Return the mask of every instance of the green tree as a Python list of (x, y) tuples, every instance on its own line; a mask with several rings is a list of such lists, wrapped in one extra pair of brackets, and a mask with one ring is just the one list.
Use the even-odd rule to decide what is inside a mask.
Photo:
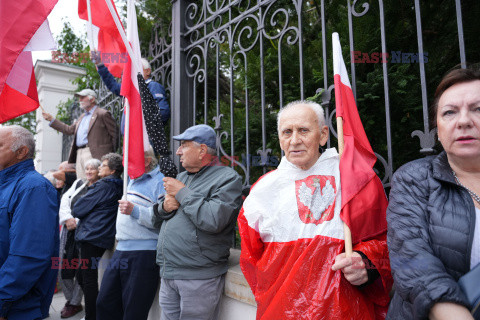
[[(85, 39), (86, 35), (80, 37), (75, 34), (69, 22), (67, 21), (63, 21), (64, 25), (62, 31), (56, 39), (58, 46), (58, 50), (52, 52), (52, 60), (56, 62), (80, 67), (85, 69), (86, 75), (78, 77), (71, 82), (77, 85), (75, 92), (87, 88), (98, 87), (100, 84), (100, 78), (94, 64), (90, 61), (90, 47), (86, 43)], [(72, 121), (70, 109), (74, 107), (74, 100), (71, 98), (66, 101), (61, 102), (57, 107), (57, 113), (56, 117), (62, 121), (67, 123)]]

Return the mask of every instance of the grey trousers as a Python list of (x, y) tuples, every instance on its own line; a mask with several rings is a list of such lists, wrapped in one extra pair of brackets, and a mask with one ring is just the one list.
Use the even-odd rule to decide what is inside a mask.
[(199, 280), (179, 280), (161, 279), (161, 283), (159, 295), (159, 303), (162, 310), (161, 320), (216, 320), (218, 317), (220, 300), (223, 293), (225, 281), (225, 274), (214, 278)]
[(76, 278), (74, 279), (63, 279), (61, 280), (61, 284), (62, 290), (66, 299), (71, 305), (75, 305), (76, 306), (81, 305), (83, 294), (83, 292)]

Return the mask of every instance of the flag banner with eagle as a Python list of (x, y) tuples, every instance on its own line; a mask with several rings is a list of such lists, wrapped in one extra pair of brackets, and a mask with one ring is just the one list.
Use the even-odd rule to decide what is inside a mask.
[[(284, 157), (277, 169), (263, 176), (252, 188), (250, 195), (246, 198), (238, 220), (241, 239), (241, 251), (240, 266), (257, 300), (257, 319), (381, 319), (385, 317), (389, 299), (383, 283), (391, 281), (390, 273), (379, 270), (380, 278), (362, 290), (350, 284), (339, 271), (331, 271), (335, 257), (344, 251), (344, 241), (343, 222), (340, 217), (342, 199), (339, 164), (339, 156), (335, 149), (327, 149), (320, 157), (314, 166), (307, 170), (299, 169)], [(380, 264), (388, 260), (385, 237), (379, 237), (355, 245), (354, 249), (362, 252), (380, 269)]]

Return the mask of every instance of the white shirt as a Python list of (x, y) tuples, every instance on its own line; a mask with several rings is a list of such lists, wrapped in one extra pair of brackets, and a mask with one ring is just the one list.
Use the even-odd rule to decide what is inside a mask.
[(480, 264), (480, 209), (476, 207), (475, 206), (476, 216), (475, 223), (474, 236), (472, 245), (471, 258), (471, 262), (470, 266), (472, 270), (479, 262)]
[[(80, 179), (77, 179), (67, 191), (62, 195), (59, 211), (59, 224), (62, 225), (68, 220), (72, 218), (71, 209), (71, 201), (74, 196), (84, 188), (88, 185)], [(79, 219), (76, 219), (77, 224), (79, 221)]]

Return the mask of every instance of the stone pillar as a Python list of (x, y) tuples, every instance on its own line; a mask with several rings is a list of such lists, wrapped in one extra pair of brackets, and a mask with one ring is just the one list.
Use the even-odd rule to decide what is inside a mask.
[[(49, 61), (42, 61), (38, 60), (34, 67), (37, 83), (37, 87), (40, 104), (46, 111), (54, 116), (57, 114), (57, 105), (61, 102), (65, 101), (73, 96), (73, 93), (77, 86), (71, 83), (72, 80), (87, 73), (84, 68), (57, 63)], [(56, 169), (62, 161), (62, 134), (49, 127), (49, 123), (43, 119), (41, 110), (39, 107), (36, 112), (37, 127), (36, 128), (36, 146), (35, 165), (38, 172), (43, 173), (51, 169)]]

